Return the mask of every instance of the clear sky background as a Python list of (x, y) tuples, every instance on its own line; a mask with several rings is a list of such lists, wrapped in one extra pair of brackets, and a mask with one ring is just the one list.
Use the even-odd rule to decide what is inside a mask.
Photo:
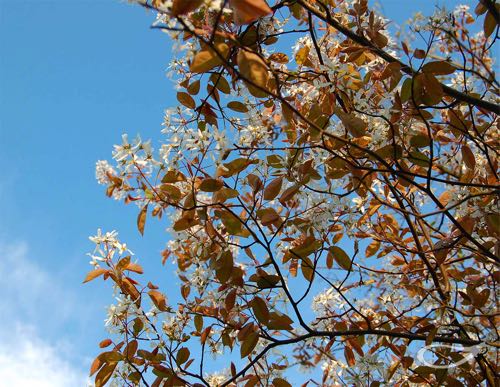
[[(157, 282), (167, 291), (178, 292), (172, 281), (173, 265), (161, 269), (159, 253), (166, 243), (165, 227), (149, 220), (144, 237), (140, 237), (135, 227), (137, 208), (107, 199), (94, 177), (95, 160), (111, 158), (112, 145), (120, 142), (121, 133), (141, 134), (142, 138), (159, 139), (164, 109), (176, 103), (173, 84), (164, 76), (170, 57), (170, 45), (166, 35), (148, 28), (155, 16), (121, 0), (0, 0), (0, 292), (0, 385), (17, 387), (32, 386), (85, 386), (90, 363), (98, 352), (97, 343), (107, 336), (103, 324), (106, 307), (112, 302), (110, 285), (99, 280), (83, 286), (81, 281), (90, 269), (86, 255), (93, 247), (88, 238), (99, 227), (107, 231), (116, 229), (139, 259), (147, 273), (160, 272)], [(402, 21), (419, 9), (428, 15), (436, 1), (431, 0), (407, 1), (399, 0), (382, 0), (387, 18)], [(459, 1), (449, 0), (439, 2), (452, 8)]]

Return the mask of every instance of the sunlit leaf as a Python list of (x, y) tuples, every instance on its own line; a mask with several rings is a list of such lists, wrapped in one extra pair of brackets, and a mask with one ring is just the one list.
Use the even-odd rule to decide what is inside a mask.
[(197, 53), (194, 57), (190, 67), (190, 71), (194, 73), (204, 73), (209, 71), (215, 67), (222, 65), (229, 52), (229, 46), (224, 43), (220, 43), (215, 45), (216, 51), (208, 48)]
[(102, 368), (100, 370), (97, 374), (95, 378), (95, 387), (100, 387), (105, 386), (105, 385), (110, 379), (113, 374), (115, 369), (117, 365), (117, 363), (109, 363), (111, 364), (107, 364)]
[(229, 0), (229, 6), (233, 9), (234, 15), (234, 19), (237, 24), (248, 24), (258, 19), (271, 13), (272, 11), (271, 9), (264, 0)]
[(166, 297), (160, 292), (156, 290), (149, 290), (148, 294), (156, 307), (161, 311), (163, 311), (167, 310), (166, 299)]
[(99, 268), (94, 270), (93, 270), (88, 273), (83, 282), (84, 283), (88, 282), (108, 272), (108, 270), (107, 269)]
[(177, 16), (180, 15), (193, 11), (203, 3), (203, 0), (173, 0), (171, 11), (173, 15)]

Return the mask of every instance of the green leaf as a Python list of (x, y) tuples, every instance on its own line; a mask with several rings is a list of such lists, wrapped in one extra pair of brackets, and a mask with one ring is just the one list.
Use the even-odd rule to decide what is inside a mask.
[(203, 317), (200, 315), (195, 315), (194, 320), (195, 330), (196, 328), (197, 332), (201, 332), (201, 331), (203, 328)]
[(165, 194), (167, 195), (168, 199), (173, 200), (171, 201), (178, 202), (183, 196), (181, 190), (174, 185), (172, 184), (162, 184), (160, 187), (160, 191)]
[(262, 289), (274, 288), (280, 281), (280, 277), (276, 275), (266, 274), (262, 275), (256, 275), (253, 280), (251, 276), (251, 280), (256, 282), (258, 287)]
[(414, 150), (409, 152), (409, 156), (408, 158), (413, 164), (424, 167), (428, 167), (430, 161), (428, 157), (424, 154), (418, 151)]
[(401, 88), (401, 102), (404, 103), (410, 100), (412, 92), (411, 87), (412, 89), (412, 78), (406, 78), (403, 83), (403, 84)]
[(428, 135), (421, 133), (422, 134), (417, 134), (414, 136), (410, 138), (410, 145), (419, 148), (427, 147), (431, 144), (431, 140)]
[(108, 351), (102, 353), (98, 356), (99, 360), (106, 363), (115, 363), (120, 361), (123, 360), (123, 356), (120, 352), (114, 351)]

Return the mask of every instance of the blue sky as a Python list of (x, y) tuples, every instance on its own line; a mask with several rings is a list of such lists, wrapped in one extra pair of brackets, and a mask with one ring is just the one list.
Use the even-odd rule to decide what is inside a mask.
[[(93, 248), (88, 238), (99, 226), (104, 230), (116, 229), (139, 258), (146, 271), (157, 271), (160, 266), (159, 254), (167, 238), (163, 226), (149, 222), (144, 237), (140, 237), (135, 227), (137, 208), (108, 200), (94, 178), (95, 160), (110, 158), (112, 144), (119, 143), (122, 132), (158, 140), (164, 109), (176, 103), (173, 85), (164, 75), (170, 56), (169, 42), (164, 34), (148, 29), (154, 15), (119, 0), (0, 0), (0, 166), (0, 288), (5, 292), (0, 299), (0, 380), (9, 381), (9, 386), (55, 386), (84, 385), (89, 364), (98, 351), (97, 343), (106, 336), (103, 326), (106, 306), (112, 302), (110, 287), (98, 280), (87, 286), (80, 283), (90, 267), (85, 253)], [(399, 0), (383, 0), (383, 8), (390, 19), (402, 20), (418, 9), (428, 13), (435, 1), (422, 0), (409, 3)], [(171, 278), (173, 267), (164, 268), (164, 279)], [(458, 1), (440, 2), (452, 6)]]

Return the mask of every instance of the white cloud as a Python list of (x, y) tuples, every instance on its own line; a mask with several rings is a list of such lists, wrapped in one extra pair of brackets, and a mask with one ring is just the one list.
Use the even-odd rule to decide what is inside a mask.
[(33, 328), (22, 324), (17, 324), (10, 331), (4, 331), (0, 336), (1, 345), (0, 350), (0, 380), (13, 387), (52, 387), (85, 386), (87, 382), (87, 377), (85, 373), (67, 361), (64, 354), (65, 350), (49, 343), (40, 337)]
[(32, 260), (26, 243), (0, 243), (0, 273), (2, 292), (0, 299), (0, 308), (2, 315), (0, 322), (0, 383), (14, 387), (52, 387), (85, 386), (87, 379), (85, 371), (88, 367), (86, 361), (82, 361), (75, 348), (71, 346), (66, 337), (53, 337), (47, 333), (49, 327), (62, 328), (70, 313), (74, 296), (69, 292), (65, 292), (62, 286), (45, 270)]

